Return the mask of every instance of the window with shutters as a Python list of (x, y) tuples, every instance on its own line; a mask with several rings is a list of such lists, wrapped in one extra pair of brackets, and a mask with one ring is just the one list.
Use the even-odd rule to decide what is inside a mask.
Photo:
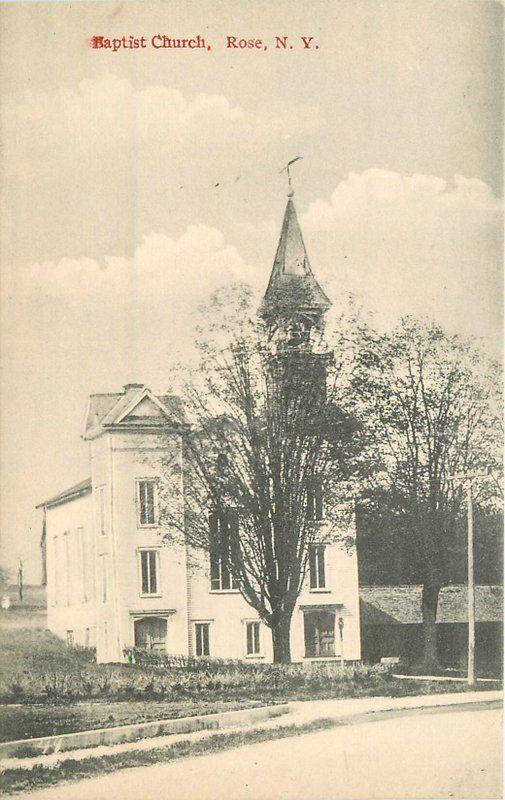
[(148, 527), (158, 525), (158, 488), (156, 479), (143, 479), (137, 481), (137, 520), (139, 527)]
[(261, 651), (260, 648), (260, 621), (246, 621), (246, 652), (248, 656), (259, 655)]
[(206, 622), (202, 623), (195, 623), (195, 654), (197, 657), (210, 656), (210, 623)]
[(239, 590), (232, 573), (230, 566), (230, 535), (233, 525), (238, 525), (238, 518), (236, 513), (232, 508), (222, 513), (212, 512), (209, 517), (210, 531), (210, 573), (211, 591), (222, 591)]
[(307, 519), (315, 521), (322, 521), (324, 518), (324, 508), (323, 489), (321, 481), (313, 480), (315, 481), (310, 482), (307, 488)]
[(325, 550), (325, 545), (316, 545), (309, 548), (309, 564), (310, 586), (311, 590), (321, 589), (326, 588)]
[(158, 563), (159, 555), (158, 550), (141, 550), (139, 554), (140, 556), (140, 594), (144, 596), (149, 595), (155, 595), (159, 594), (159, 567)]

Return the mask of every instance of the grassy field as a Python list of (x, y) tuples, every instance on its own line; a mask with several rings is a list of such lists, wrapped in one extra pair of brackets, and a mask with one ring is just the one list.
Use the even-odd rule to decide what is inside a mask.
[(133, 723), (200, 715), (234, 710), (261, 705), (260, 701), (249, 700), (233, 701), (220, 701), (190, 700), (174, 702), (160, 700), (142, 701), (122, 701), (110, 702), (97, 700), (90, 702), (83, 701), (76, 703), (52, 704), (0, 705), (0, 741), (9, 741), (50, 735)]
[[(0, 739), (5, 741), (136, 722), (201, 714), (294, 700), (381, 695), (394, 696), (465, 690), (465, 684), (448, 682), (444, 683), (395, 679), (386, 667), (361, 665), (341, 667), (335, 663), (324, 663), (308, 668), (301, 665), (253, 665), (238, 661), (171, 659), (146, 660), (143, 664), (96, 665), (93, 651), (67, 645), (47, 631), (11, 628), (0, 630)], [(497, 688), (496, 684), (479, 683), (479, 689)]]
[(25, 585), (22, 602), (19, 599), (17, 586), (10, 585), (2, 593), (2, 597), (5, 593), (10, 597), (11, 605), (8, 610), (0, 608), (0, 629), (11, 628), (40, 629), (45, 629), (47, 622), (45, 587)]

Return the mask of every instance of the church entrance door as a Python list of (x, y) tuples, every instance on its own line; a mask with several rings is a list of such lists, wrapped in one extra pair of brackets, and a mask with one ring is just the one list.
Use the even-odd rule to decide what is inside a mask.
[(162, 651), (166, 651), (167, 633), (167, 622), (166, 618), (158, 617), (145, 617), (135, 620), (135, 646), (144, 649)]

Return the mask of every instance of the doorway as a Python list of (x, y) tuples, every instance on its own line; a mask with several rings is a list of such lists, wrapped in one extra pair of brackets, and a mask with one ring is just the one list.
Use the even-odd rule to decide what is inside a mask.
[(167, 637), (167, 619), (160, 617), (146, 617), (135, 620), (134, 626), (134, 635), (135, 647), (149, 650), (162, 651), (166, 651)]
[(304, 611), (305, 658), (329, 657), (335, 656), (335, 612), (322, 610)]

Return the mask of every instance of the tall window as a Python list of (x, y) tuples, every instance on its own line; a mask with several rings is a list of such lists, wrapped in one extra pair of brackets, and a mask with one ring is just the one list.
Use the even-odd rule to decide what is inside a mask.
[(84, 532), (83, 528), (79, 527), (76, 532), (78, 557), (80, 565), (80, 597), (78, 597), (78, 602), (87, 602), (87, 563), (85, 547)]
[(88, 535), (86, 539), (86, 545), (84, 554), (86, 562), (86, 596), (88, 601), (94, 601), (96, 593), (95, 578), (96, 574), (95, 553), (95, 539), (94, 535)]
[(149, 526), (157, 524), (157, 484), (156, 480), (139, 480), (137, 483), (137, 508), (138, 524), (141, 526)]
[(246, 623), (246, 635), (247, 655), (258, 655), (260, 652), (260, 623), (257, 621), (251, 621)]
[(101, 589), (101, 599), (102, 603), (107, 603), (108, 587), (107, 560), (106, 555), (101, 555), (100, 557), (101, 567), (100, 571)]
[(195, 652), (196, 656), (210, 656), (210, 637), (209, 635), (210, 623), (195, 623)]
[(310, 520), (319, 521), (323, 520), (324, 516), (323, 490), (321, 481), (315, 480), (307, 486), (307, 518)]
[(70, 532), (66, 531), (63, 535), (65, 565), (64, 569), (65, 579), (65, 606), (70, 604), (70, 537)]
[(98, 514), (98, 523), (99, 531), (101, 535), (105, 535), (106, 531), (106, 486), (100, 486), (97, 490)]
[(235, 511), (231, 509), (224, 513), (211, 512), (209, 519), (210, 529), (210, 562), (211, 590), (228, 590), (237, 588), (236, 582), (231, 572), (229, 563), (230, 537), (231, 526), (237, 523), (237, 516)]
[(72, 646), (74, 645), (74, 631), (72, 630), (67, 630), (66, 633), (66, 639), (67, 645)]
[(325, 560), (325, 545), (316, 545), (310, 547), (309, 554), (309, 562), (310, 584), (310, 589), (320, 589), (326, 587)]
[(61, 575), (59, 561), (59, 537), (55, 536), (53, 540), (53, 558), (52, 569), (54, 577), (54, 604), (57, 605), (61, 603), (60, 590), (61, 592)]
[(142, 550), (140, 553), (141, 589), (141, 594), (143, 595), (158, 594), (158, 554), (156, 550)]

